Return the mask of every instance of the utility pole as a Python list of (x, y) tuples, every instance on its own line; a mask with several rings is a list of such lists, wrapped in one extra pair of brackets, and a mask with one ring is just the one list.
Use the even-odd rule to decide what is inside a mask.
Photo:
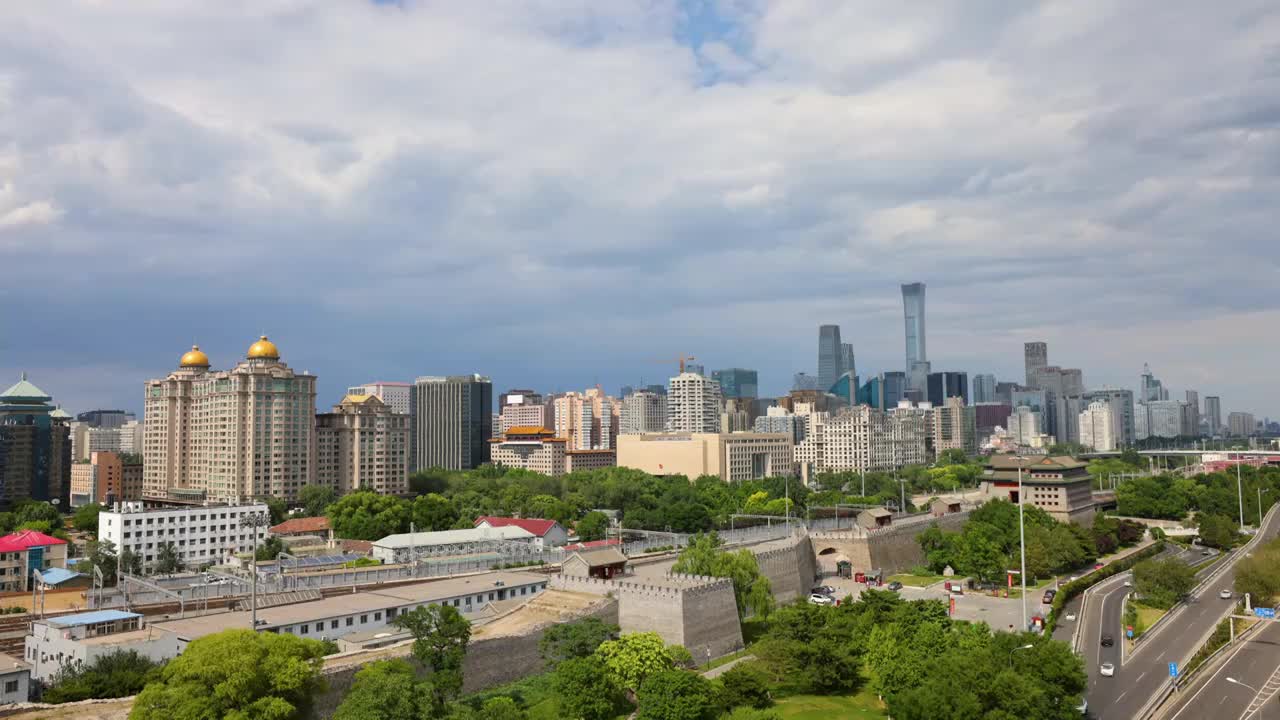
[(1020, 456), (1014, 456), (1018, 464), (1018, 482), (1020, 553), (1021, 606), (1022, 622), (1022, 631), (1027, 631), (1027, 598), (1025, 556), (1025, 544), (1024, 505), (1025, 501), (1022, 476), (1025, 458)]
[(1241, 460), (1238, 453), (1236, 465), (1237, 469), (1238, 499), (1239, 505), (1240, 528), (1244, 528), (1244, 519), (1243, 502), (1242, 485), (1240, 464)]
[(252, 628), (256, 633), (257, 623), (256, 606), (257, 592), (257, 578), (256, 557), (258, 546), (258, 529), (269, 525), (269, 517), (263, 513), (249, 513), (242, 517), (240, 522), (241, 526), (249, 528), (253, 539), (253, 552), (251, 564), (251, 614)]

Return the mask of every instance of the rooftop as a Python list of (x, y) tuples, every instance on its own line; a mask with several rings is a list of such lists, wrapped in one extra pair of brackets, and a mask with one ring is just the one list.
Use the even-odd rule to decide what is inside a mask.
[(599, 567), (629, 562), (629, 558), (614, 546), (596, 548), (576, 551), (572, 553), (585, 561), (589, 567)]
[(563, 548), (566, 552), (620, 545), (621, 541), (615, 538), (606, 539), (575, 543), (567, 545)]
[(1073, 470), (1088, 467), (1086, 463), (1069, 456), (1051, 456), (1021, 457), (1014, 455), (1003, 455), (997, 454), (990, 457), (987, 467), (994, 470), (1016, 470), (1020, 467), (1025, 470), (1034, 471), (1034, 470), (1051, 471)]
[(476, 526), (485, 521), (492, 527), (498, 528), (505, 527), (516, 527), (521, 528), (538, 537), (544, 536), (558, 524), (555, 520), (528, 518), (517, 518), (486, 516), (480, 516), (475, 519)]
[(25, 662), (6, 654), (0, 653), (0, 673), (12, 671), (13, 670), (24, 669), (29, 667)]
[(67, 541), (33, 530), (24, 530), (0, 537), (0, 553), (11, 552), (20, 552), (35, 547), (46, 547), (56, 545), (66, 545)]
[(143, 617), (141, 614), (116, 610), (102, 610), (68, 615), (45, 619), (46, 624), (54, 627), (67, 628)]
[(326, 532), (331, 529), (328, 517), (321, 516), (319, 517), (295, 518), (287, 520), (270, 528), (270, 532), (274, 534), (291, 534), (321, 532)]
[(479, 528), (428, 532), (392, 534), (374, 542), (374, 547), (393, 548), (407, 548), (411, 546), (425, 546), (447, 545), (478, 542), (489, 540), (495, 541), (510, 540), (528, 540), (535, 536), (525, 529), (512, 526)]

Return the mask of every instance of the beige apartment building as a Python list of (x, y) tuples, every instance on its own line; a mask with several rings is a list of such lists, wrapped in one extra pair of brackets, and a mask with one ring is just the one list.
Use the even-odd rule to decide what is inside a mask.
[(705, 433), (672, 432), (619, 435), (617, 465), (641, 470), (654, 475), (683, 475), (691, 479), (704, 475), (717, 476), (727, 482), (731, 482), (794, 474), (793, 440), (791, 435), (783, 433)]
[(281, 361), (276, 345), (263, 336), (251, 345), (244, 360), (228, 371), (211, 371), (208, 356), (196, 347), (181, 357), (180, 367), (165, 378), (149, 380), (145, 386), (144, 447), (144, 495), (150, 499), (188, 499), (232, 503), (251, 498), (270, 497), (294, 499), (299, 489), (310, 482), (315, 456), (315, 376), (296, 373)]
[(391, 406), (373, 394), (348, 394), (331, 412), (316, 416), (316, 457), (317, 483), (333, 487), (340, 495), (360, 490), (370, 490), (384, 494), (405, 494), (408, 490), (410, 415), (395, 412)]
[(564, 475), (567, 471), (566, 447), (568, 443), (567, 438), (557, 437), (555, 432), (545, 427), (531, 426), (509, 428), (503, 437), (491, 440), (490, 455), (492, 464), (508, 468), (519, 468), (553, 477)]
[(96, 503), (106, 505), (122, 501), (142, 500), (144, 466), (134, 458), (125, 458), (121, 453), (97, 451), (92, 453), (88, 460), (72, 463), (71, 475), (70, 506), (75, 507)]

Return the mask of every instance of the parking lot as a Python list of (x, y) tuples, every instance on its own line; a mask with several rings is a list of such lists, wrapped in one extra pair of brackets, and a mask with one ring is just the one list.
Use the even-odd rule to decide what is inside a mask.
[[(989, 594), (966, 590), (964, 595), (955, 595), (955, 619), (984, 623), (997, 630), (1011, 630), (1019, 627), (1021, 616), (1021, 600), (1013, 598), (993, 597)], [(932, 599), (947, 602), (949, 595), (942, 582), (923, 588), (905, 586), (896, 592), (905, 599), (912, 600)], [(866, 586), (853, 580), (836, 576), (823, 577), (819, 584), (836, 588), (836, 598), (843, 600), (847, 595), (857, 600)], [(1027, 611), (1029, 618), (1037, 615), (1044, 616), (1050, 607), (1041, 603), (1043, 591), (1028, 591)]]

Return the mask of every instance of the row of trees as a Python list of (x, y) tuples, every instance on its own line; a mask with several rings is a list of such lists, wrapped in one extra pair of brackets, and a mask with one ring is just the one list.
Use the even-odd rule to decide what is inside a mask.
[(1240, 488), (1234, 471), (1200, 474), (1193, 477), (1166, 475), (1139, 477), (1126, 480), (1117, 487), (1118, 514), (1122, 515), (1149, 518), (1180, 520), (1193, 511), (1202, 514), (1212, 514), (1238, 518), (1242, 502), (1246, 521), (1254, 522), (1259, 514), (1259, 508), (1264, 514), (1280, 495), (1280, 468), (1266, 467), (1260, 468), (1242, 467)]
[[(975, 577), (982, 581), (993, 582), (1003, 579), (1006, 570), (1018, 565), (1020, 549), (1018, 506), (1007, 501), (994, 500), (973, 511), (960, 532), (946, 532), (934, 525), (918, 536), (929, 571), (939, 574), (948, 566), (962, 575)], [(1143, 526), (1134, 522), (1099, 516), (1091, 527), (1059, 523), (1038, 507), (1027, 505), (1023, 508), (1026, 539), (1026, 557), (1029, 580), (1072, 571), (1082, 567), (1099, 556), (1138, 542), (1144, 534)]]

